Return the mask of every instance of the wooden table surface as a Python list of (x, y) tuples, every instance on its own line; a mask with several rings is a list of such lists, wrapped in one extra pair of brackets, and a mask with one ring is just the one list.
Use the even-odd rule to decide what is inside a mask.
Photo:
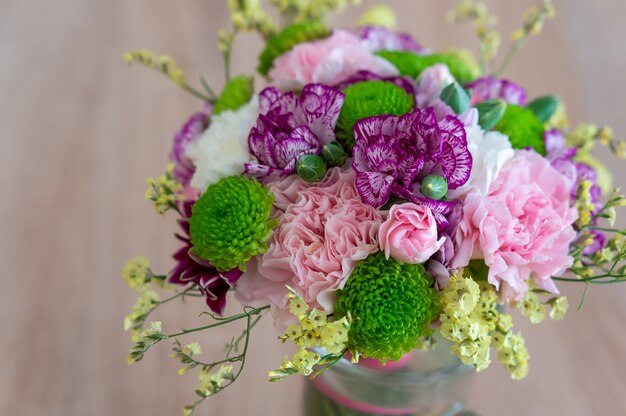
[[(166, 346), (156, 348), (140, 363), (129, 368), (123, 361), (130, 344), (121, 324), (135, 298), (119, 276), (123, 261), (139, 253), (151, 258), (156, 269), (166, 271), (172, 264), (168, 257), (176, 246), (173, 221), (159, 219), (143, 199), (146, 177), (162, 173), (172, 135), (199, 103), (156, 74), (140, 68), (128, 70), (120, 59), (125, 50), (142, 47), (173, 54), (191, 78), (202, 72), (220, 88), (223, 79), (215, 32), (227, 22), (225, 2), (210, 0), (59, 0), (55, 1), (1, 0), (0, 5), (0, 157), (0, 263), (3, 269), (0, 296), (0, 415), (174, 415), (193, 398), (194, 375), (180, 376)], [(530, 375), (522, 382), (510, 381), (498, 363), (476, 377), (469, 402), (484, 415), (626, 415), (626, 286), (592, 287), (582, 312), (571, 312), (564, 321), (533, 326), (518, 318), (517, 327), (523, 330), (532, 358)], [(623, 0), (559, 1), (559, 21), (549, 23), (541, 38), (532, 40), (507, 75), (527, 86), (531, 96), (554, 92), (566, 100), (572, 120), (611, 124), (622, 137), (626, 137), (625, 97), (626, 47), (626, 4)], [(207, 403), (200, 415), (298, 415), (301, 379), (273, 385), (265, 381), (265, 372), (277, 365), (288, 351), (276, 346), (272, 325), (267, 319), (253, 335), (249, 365), (237, 385)], [(433, 47), (474, 46), (470, 28), (444, 24), (445, 11), (453, 2), (433, 0), (390, 1), (399, 11), (400, 26)], [(178, 304), (160, 315), (170, 329), (194, 324), (200, 304)], [(252, 68), (260, 43), (254, 36), (245, 36), (236, 44), (235, 73)], [(512, 28), (530, 1), (493, 1), (488, 2), (501, 17), (501, 27)], [(194, 337), (205, 345), (205, 354), (219, 356), (227, 331)], [(615, 171), (617, 184), (626, 184), (624, 165), (601, 153)], [(563, 288), (575, 306), (582, 288), (571, 286)], [(352, 14), (337, 20), (349, 25)]]

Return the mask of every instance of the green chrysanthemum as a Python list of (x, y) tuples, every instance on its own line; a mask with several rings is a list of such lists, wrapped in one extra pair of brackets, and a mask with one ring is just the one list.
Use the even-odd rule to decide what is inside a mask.
[(323, 23), (316, 21), (311, 21), (300, 23), (289, 26), (270, 40), (268, 42), (265, 48), (262, 52), (259, 59), (259, 63), (257, 68), (260, 74), (267, 75), (272, 66), (275, 59), (279, 56), (291, 50), (295, 45), (326, 37), (330, 34), (329, 30)]
[(521, 149), (531, 147), (539, 154), (545, 155), (545, 149), (544, 136), (545, 130), (543, 124), (530, 109), (521, 107), (516, 105), (509, 104), (502, 118), (494, 129), (508, 136), (513, 148)]
[(354, 140), (353, 126), (357, 121), (365, 118), (384, 114), (397, 115), (402, 115), (408, 112), (413, 108), (414, 100), (405, 90), (391, 83), (382, 81), (366, 81), (351, 85), (344, 90), (345, 98), (336, 126), (336, 134), (339, 141), (350, 150), (354, 144)]
[(227, 271), (237, 267), (243, 270), (246, 262), (252, 257), (267, 250), (267, 240), (271, 237), (273, 228), (277, 225), (276, 221), (269, 218), (274, 198), (272, 194), (255, 180), (240, 176), (234, 176), (225, 178), (210, 186), (193, 206), (190, 222), (190, 232), (193, 254), (206, 260), (219, 271)]
[(386, 50), (376, 52), (376, 54), (388, 61), (396, 67), (402, 75), (417, 79), (424, 70), (429, 67), (436, 64), (445, 64), (449, 69), (454, 78), (461, 84), (467, 83), (475, 79), (477, 75), (475, 69), (470, 66), (463, 58), (458, 55), (447, 53), (439, 53), (427, 55), (418, 55), (412, 52), (400, 51), (390, 51)]
[(349, 336), (349, 345), (365, 356), (383, 361), (399, 359), (405, 354), (415, 349), (420, 336), (428, 334), (430, 322), (439, 314), (438, 292), (432, 287), (433, 279), (424, 273), (423, 265), (401, 264), (392, 259), (387, 259), (381, 251), (360, 262), (350, 276), (343, 290), (338, 292), (334, 316), (338, 319), (350, 313), (352, 320)]
[(213, 114), (217, 115), (225, 111), (236, 110), (250, 101), (254, 92), (254, 80), (251, 76), (241, 75), (234, 78), (227, 83), (214, 105)]

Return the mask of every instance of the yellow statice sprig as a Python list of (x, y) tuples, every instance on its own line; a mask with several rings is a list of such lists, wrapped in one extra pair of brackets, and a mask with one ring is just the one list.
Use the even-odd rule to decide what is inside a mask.
[(500, 313), (497, 308), (497, 294), (494, 287), (486, 281), (477, 282), (470, 277), (464, 277), (462, 272), (458, 275), (452, 275), (449, 283), (441, 293), (440, 299), (442, 312), (440, 316), (440, 331), (443, 337), (452, 342), (451, 353), (458, 356), (465, 365), (473, 365), (478, 372), (488, 367), (490, 363), (490, 347), (495, 346), (498, 352), (498, 358), (505, 366), (513, 379), (521, 379), (526, 375), (528, 368), (528, 354), (524, 346), (523, 340), (520, 335), (511, 333), (512, 323), (511, 315)]
[(526, 10), (523, 15), (523, 27), (513, 32), (511, 36), (513, 41), (517, 42), (526, 40), (530, 36), (536, 35), (540, 34), (544, 24), (547, 19), (552, 19), (556, 17), (556, 12), (553, 4), (551, 0), (543, 0), (542, 5), (538, 7), (537, 6), (533, 6)]
[(448, 16), (449, 20), (457, 23), (472, 22), (476, 35), (479, 40), (479, 52), (481, 75), (485, 75), (490, 65), (496, 57), (501, 41), (501, 35), (496, 29), (497, 20), (495, 16), (489, 15), (487, 7), (484, 3), (468, 0), (464, 0), (451, 10)]
[(208, 102), (215, 102), (215, 97), (211, 95), (207, 95), (195, 89), (188, 84), (186, 75), (171, 56), (167, 55), (156, 55), (153, 51), (146, 49), (130, 50), (123, 55), (123, 59), (126, 64), (131, 65), (136, 63), (155, 70), (164, 75), (178, 86), (196, 97)]
[(539, 296), (536, 292), (532, 290), (528, 290), (522, 301), (517, 304), (517, 307), (521, 314), (529, 319), (533, 324), (537, 324), (542, 322), (545, 318), (547, 314), (547, 308), (545, 304), (540, 300)]
[(283, 343), (291, 340), (299, 349), (291, 358), (287, 356), (279, 368), (268, 373), (269, 381), (279, 381), (293, 374), (299, 374), (307, 376), (315, 376), (325, 371), (341, 359), (347, 350), (349, 328), (350, 330), (350, 317), (346, 316), (336, 321), (329, 321), (325, 312), (318, 309), (310, 309), (304, 300), (292, 288), (288, 287), (289, 308), (291, 313), (298, 319), (298, 323), (289, 325), (285, 333), (279, 338)]
[(168, 338), (168, 336), (162, 333), (162, 326), (160, 321), (150, 322), (147, 328), (133, 336), (133, 340), (135, 344), (129, 353), (126, 359), (127, 364), (132, 364), (141, 360), (148, 349), (155, 344), (163, 340)]
[(126, 263), (123, 268), (122, 274), (125, 281), (130, 288), (140, 292), (146, 290), (148, 285), (152, 279), (152, 273), (150, 269), (150, 260), (142, 256), (137, 256)]
[(260, 0), (228, 0), (228, 6), (230, 11), (233, 27), (238, 31), (252, 32), (256, 31), (266, 40), (275, 35), (278, 29), (276, 25), (272, 20), (270, 16), (261, 6)]
[[(182, 375), (186, 374), (189, 370), (197, 368), (200, 384), (195, 390), (199, 399), (193, 403), (185, 406), (183, 410), (183, 415), (191, 415), (195, 410), (205, 399), (222, 391), (233, 384), (241, 374), (245, 365), (250, 338), (251, 330), (259, 321), (263, 312), (269, 309), (269, 304), (258, 308), (244, 307), (243, 313), (225, 317), (216, 316), (208, 312), (201, 314), (211, 316), (215, 322), (207, 325), (189, 329), (183, 329), (176, 333), (163, 335), (160, 340), (173, 338), (172, 357), (185, 365), (177, 372)], [(240, 336), (231, 340), (226, 346), (226, 355), (223, 359), (208, 363), (198, 360), (197, 356), (202, 353), (202, 347), (196, 342), (192, 342), (183, 346), (177, 337), (196, 332), (204, 331), (241, 320), (246, 320), (246, 325)], [(238, 368), (234, 371), (232, 366), (238, 362)], [(240, 351), (240, 343), (243, 345)]]
[[(618, 189), (614, 189), (607, 200), (600, 208), (592, 207), (590, 202), (585, 202), (586, 193), (585, 188), (589, 185), (583, 185), (583, 192), (579, 191), (576, 206), (579, 210), (580, 217), (576, 225), (579, 230), (579, 234), (573, 245), (570, 254), (574, 260), (573, 265), (568, 269), (569, 275), (551, 277), (553, 280), (563, 282), (575, 282), (585, 284), (585, 290), (578, 305), (577, 310), (581, 308), (591, 284), (605, 284), (626, 282), (626, 229), (620, 229), (613, 227), (616, 216), (616, 208), (626, 206), (626, 197), (620, 194)], [(549, 304), (557, 309), (550, 315), (561, 316), (563, 301), (559, 304), (554, 301)], [(601, 242), (608, 237), (606, 244), (595, 249), (589, 250), (590, 246), (598, 243), (597, 237)], [(606, 221), (608, 225), (603, 225), (600, 220)], [(598, 238), (598, 232), (603, 235)]]
[(498, 360), (503, 364), (513, 379), (520, 380), (524, 378), (528, 372), (528, 360), (530, 358), (523, 339), (520, 333), (515, 334), (509, 331), (504, 331), (500, 328), (493, 334), (493, 346), (496, 347)]
[(552, 0), (542, 0), (541, 6), (533, 6), (526, 10), (523, 15), (523, 23), (521, 28), (513, 32), (511, 36), (513, 43), (509, 51), (499, 67), (494, 73), (494, 77), (500, 77), (504, 72), (513, 59), (517, 52), (524, 46), (528, 39), (532, 36), (538, 35), (541, 31), (546, 20), (552, 19), (557, 15)]
[(359, 5), (362, 0), (270, 0), (270, 3), (277, 8), (286, 25), (311, 21), (324, 21), (330, 13), (343, 11), (348, 5)]
[(443, 337), (452, 342), (451, 352), (459, 357), (464, 364), (475, 366), (476, 370), (481, 371), (490, 365), (489, 351), (491, 340), (490, 332), (494, 330), (497, 317), (495, 290), (491, 290), (486, 286), (478, 283), (471, 278), (466, 278), (461, 275), (453, 275), (445, 289), (440, 294), (441, 311), (440, 318), (441, 323), (440, 330)]
[(145, 321), (150, 314), (158, 307), (161, 302), (161, 297), (157, 292), (150, 290), (145, 290), (138, 296), (135, 304), (132, 309), (132, 312), (125, 317), (124, 322), (124, 331), (132, 330), (133, 334), (131, 338), (132, 342), (136, 342), (135, 338), (143, 328)]
[(609, 148), (611, 152), (621, 159), (626, 159), (626, 141), (615, 138), (613, 130), (610, 126), (600, 126), (589, 123), (583, 123), (575, 127), (566, 137), (566, 141), (567, 145), (579, 148), (583, 156), (580, 161), (585, 162), (584, 156), (588, 155), (590, 151), (594, 148), (597, 142)]
[(185, 406), (183, 409), (183, 416), (191, 416), (195, 411), (197, 406), (201, 404), (205, 399), (218, 393), (234, 382), (237, 377), (237, 375), (233, 373), (233, 366), (222, 364), (216, 372), (209, 368), (201, 368), (198, 373), (199, 384), (196, 388), (195, 393), (201, 398), (193, 403)]
[(145, 194), (145, 199), (151, 201), (157, 213), (161, 215), (171, 209), (175, 210), (180, 213), (178, 205), (179, 202), (184, 200), (183, 189), (182, 185), (174, 179), (173, 175), (174, 163), (168, 163), (165, 174), (157, 177), (149, 178), (147, 182), (149, 186)]

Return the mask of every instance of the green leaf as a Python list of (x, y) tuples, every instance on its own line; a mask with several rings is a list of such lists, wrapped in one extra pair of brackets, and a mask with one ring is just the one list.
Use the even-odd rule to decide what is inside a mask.
[(546, 123), (550, 119), (557, 109), (560, 102), (558, 98), (549, 94), (548, 96), (539, 97), (531, 102), (527, 106), (537, 117), (541, 122)]
[(479, 113), (479, 125), (485, 130), (489, 130), (496, 126), (503, 116), (505, 112), (507, 106), (506, 102), (500, 99), (494, 99), (490, 100), (487, 100), (480, 103), (475, 106)]
[(440, 99), (454, 110), (456, 114), (460, 114), (469, 109), (470, 105), (470, 97), (468, 93), (461, 85), (456, 82), (453, 82), (444, 88), (440, 96)]

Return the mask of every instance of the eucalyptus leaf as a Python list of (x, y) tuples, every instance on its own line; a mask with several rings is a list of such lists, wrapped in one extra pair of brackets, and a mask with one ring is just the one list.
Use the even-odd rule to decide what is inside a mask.
[(470, 96), (468, 92), (459, 84), (457, 82), (453, 82), (444, 88), (440, 96), (440, 99), (449, 106), (456, 112), (454, 113), (460, 114), (470, 108)]
[(505, 112), (507, 106), (506, 102), (500, 99), (490, 99), (482, 102), (476, 105), (476, 109), (478, 110), (479, 114), (479, 125), (485, 130), (489, 130), (496, 126), (503, 116)]
[(548, 96), (539, 97), (528, 104), (527, 108), (529, 108), (537, 117), (541, 122), (545, 123), (553, 116), (557, 109), (560, 102), (558, 98), (549, 94)]

